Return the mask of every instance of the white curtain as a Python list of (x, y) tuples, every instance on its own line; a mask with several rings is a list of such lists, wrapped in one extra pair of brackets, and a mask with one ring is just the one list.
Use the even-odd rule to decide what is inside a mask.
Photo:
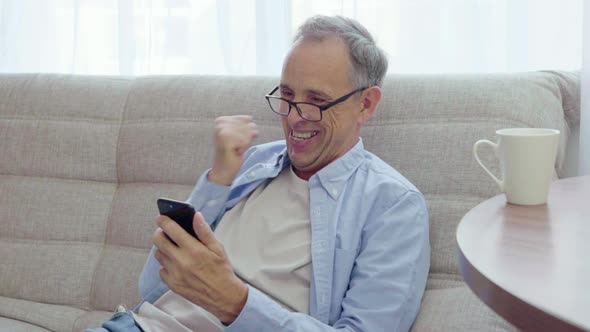
[(277, 75), (296, 27), (313, 14), (339, 14), (356, 18), (371, 31), (390, 56), (390, 71), (397, 73), (435, 73), (523, 71), (545, 69), (579, 70), (581, 66), (583, 0), (236, 0), (0, 0), (0, 72), (58, 72), (62, 73), (139, 75), (148, 74), (198, 74)]
[(590, 175), (590, 1), (586, 1), (584, 5), (583, 36), (583, 67), (581, 75), (581, 111), (580, 130), (579, 153), (579, 164), (578, 175)]

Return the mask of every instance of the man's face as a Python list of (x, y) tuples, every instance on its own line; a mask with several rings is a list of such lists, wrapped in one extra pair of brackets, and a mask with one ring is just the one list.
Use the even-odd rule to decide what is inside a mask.
[[(289, 157), (294, 167), (296, 174), (302, 178), (307, 179), (328, 164), (344, 154), (357, 143), (361, 121), (361, 111), (363, 107), (359, 93), (323, 112), (321, 122), (311, 122), (303, 119), (293, 107), (290, 114), (282, 119)], [(343, 41), (332, 36), (321, 41), (310, 39), (305, 39), (297, 41), (286, 58), (283, 66), (279, 93), (285, 99), (297, 102), (303, 101), (321, 105), (326, 104), (352, 91), (358, 87), (351, 85), (350, 76), (351, 66), (347, 49)]]

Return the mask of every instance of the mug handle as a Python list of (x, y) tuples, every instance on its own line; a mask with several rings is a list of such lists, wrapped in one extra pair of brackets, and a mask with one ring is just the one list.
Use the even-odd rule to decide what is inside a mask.
[(494, 151), (497, 151), (498, 145), (495, 143), (488, 140), (479, 140), (474, 144), (473, 149), (473, 154), (476, 160), (482, 168), (486, 171), (488, 175), (490, 175), (495, 182), (496, 182), (500, 189), (500, 191), (504, 191), (504, 182), (498, 179), (495, 175), (491, 173), (488, 169), (481, 161), (478, 155), (477, 150), (478, 152), (478, 147), (482, 144), (487, 144), (493, 147)]

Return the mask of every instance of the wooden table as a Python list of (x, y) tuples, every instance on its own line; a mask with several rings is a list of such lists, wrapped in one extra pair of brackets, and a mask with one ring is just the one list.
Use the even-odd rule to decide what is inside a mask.
[(464, 216), (457, 230), (459, 268), (466, 282), (479, 298), (500, 315), (517, 327), (526, 331), (590, 331), (590, 176), (561, 179), (552, 184), (547, 204), (539, 206), (522, 206), (507, 204), (504, 193), (492, 198), (478, 205)]

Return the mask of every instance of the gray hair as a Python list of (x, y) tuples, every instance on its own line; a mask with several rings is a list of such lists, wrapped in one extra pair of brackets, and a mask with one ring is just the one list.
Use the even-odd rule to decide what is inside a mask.
[(351, 77), (352, 83), (358, 87), (365, 86), (382, 85), (383, 79), (387, 71), (388, 63), (385, 52), (377, 46), (373, 38), (366, 28), (356, 21), (356, 20), (340, 16), (329, 16), (317, 15), (306, 20), (299, 28), (294, 38), (294, 43), (302, 38), (309, 37), (320, 40), (331, 36), (335, 36), (341, 39), (346, 45), (349, 51), (350, 58), (352, 65)]

